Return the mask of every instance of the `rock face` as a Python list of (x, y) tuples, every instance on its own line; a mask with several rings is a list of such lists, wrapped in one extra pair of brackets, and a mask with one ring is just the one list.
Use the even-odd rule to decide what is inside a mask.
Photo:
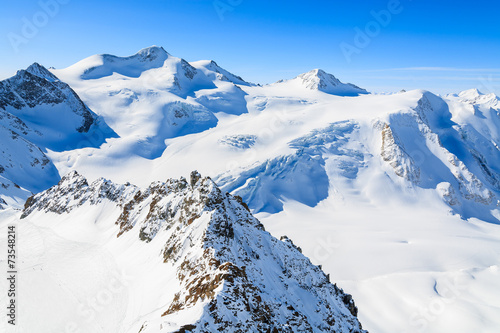
[(378, 125), (383, 127), (381, 131), (382, 135), (382, 146), (381, 153), (382, 159), (390, 164), (396, 174), (405, 179), (414, 183), (418, 183), (420, 172), (419, 168), (415, 166), (415, 164), (413, 160), (405, 151), (402, 144), (394, 134), (389, 125), (387, 123)]
[[(153, 243), (156, 239), (166, 239), (160, 254), (165, 265), (170, 265), (179, 287), (170, 300), (162, 305), (157, 315), (144, 319), (140, 326), (141, 332), (158, 332), (159, 319), (176, 324), (179, 332), (364, 332), (356, 317), (357, 309), (351, 297), (329, 281), (329, 277), (319, 267), (312, 264), (288, 238), (284, 237), (282, 242), (271, 236), (241, 202), (241, 198), (237, 198), (221, 191), (212, 180), (193, 172), (189, 181), (183, 178), (152, 183), (147, 189), (140, 189), (130, 184), (120, 185), (101, 179), (89, 184), (85, 178), (73, 171), (61, 179), (59, 184), (28, 199), (23, 212), (23, 219), (36, 212), (76, 215), (85, 207), (114, 205), (120, 213), (118, 219), (108, 222), (116, 224), (117, 242), (127, 235), (136, 235), (137, 242)], [(201, 312), (193, 312), (193, 308), (201, 308)], [(190, 318), (188, 322), (178, 318)]]
[[(13, 203), (24, 200), (33, 192), (44, 190), (53, 185), (60, 179), (59, 174), (51, 160), (46, 156), (47, 148), (52, 150), (59, 151), (92, 146), (99, 146), (107, 137), (116, 136), (114, 132), (101, 121), (97, 115), (88, 108), (71, 88), (38, 63), (34, 63), (25, 70), (18, 71), (16, 75), (0, 82), (0, 139), (2, 146), (0, 153), (0, 174), (2, 178), (0, 182), (0, 194), (4, 201)], [(13, 183), (18, 187), (13, 190)]]
[[(424, 92), (414, 108), (401, 112), (392, 114), (384, 121), (374, 121), (374, 129), (379, 132), (381, 139), (381, 159), (390, 166), (396, 175), (422, 188), (433, 188), (454, 211), (466, 218), (470, 217), (472, 212), (482, 219), (497, 223), (497, 219), (488, 214), (488, 210), (496, 209), (500, 205), (495, 194), (499, 187), (500, 175), (495, 168), (498, 157), (498, 150), (495, 145), (496, 137), (485, 138), (475, 127), (483, 125), (477, 121), (490, 120), (480, 114), (471, 113), (475, 119), (469, 123), (457, 123), (453, 121), (448, 105), (440, 98), (428, 92)], [(474, 113), (480, 112), (481, 105), (471, 104)], [(476, 96), (474, 91), (460, 94), (461, 100), (465, 96)], [(485, 130), (480, 130), (484, 133), (490, 133)]]
[(39, 124), (54, 125), (54, 123), (49, 123), (55, 118), (44, 108), (59, 105), (65, 106), (67, 112), (72, 112), (72, 117), (64, 117), (68, 120), (72, 120), (70, 124), (58, 124), (62, 126), (73, 126), (72, 130), (82, 133), (87, 133), (92, 125), (96, 124), (97, 120), (97, 116), (82, 102), (78, 96), (66, 83), (62, 82), (41, 65), (35, 63), (25, 70), (18, 71), (16, 75), (10, 78), (0, 82), (0, 108), (8, 111), (14, 115), (22, 118), (24, 117)]

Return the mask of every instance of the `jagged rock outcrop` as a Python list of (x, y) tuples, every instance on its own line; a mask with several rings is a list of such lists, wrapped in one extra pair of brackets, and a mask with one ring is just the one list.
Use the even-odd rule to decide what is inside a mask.
[(420, 169), (415, 164), (412, 158), (406, 152), (403, 145), (391, 129), (390, 125), (386, 123), (377, 125), (382, 127), (381, 131), (382, 139), (381, 155), (383, 160), (389, 164), (397, 175), (413, 183), (418, 183), (420, 175)]
[[(175, 322), (179, 331), (202, 332), (228, 331), (233, 332), (364, 332), (356, 317), (357, 309), (351, 297), (329, 281), (329, 277), (317, 266), (313, 265), (289, 239), (278, 240), (265, 231), (261, 223), (242, 205), (241, 200), (221, 191), (210, 178), (203, 177), (197, 172), (192, 173), (189, 181), (183, 178), (164, 182), (155, 182), (145, 189), (140, 189), (130, 184), (120, 185), (101, 179), (90, 184), (75, 171), (62, 178), (58, 185), (27, 199), (23, 214), (23, 219), (35, 213), (78, 214), (81, 209), (112, 203), (120, 213), (116, 223), (117, 242), (126, 235), (136, 234), (138, 241), (151, 242), (159, 237), (167, 240), (162, 247), (161, 255), (165, 265), (170, 265), (180, 287), (171, 300), (163, 305), (160, 313), (144, 321), (141, 325), (141, 332), (158, 332), (158, 320)], [(195, 317), (189, 317), (190, 310), (202, 306), (202, 312)], [(176, 322), (179, 318), (193, 318), (188, 322)]]
[[(424, 92), (418, 101), (416, 107), (389, 115), (386, 120), (378, 120), (374, 122), (374, 129), (381, 134), (381, 159), (393, 168), (395, 174), (411, 182), (413, 186), (435, 189), (445, 202), (456, 212), (467, 218), (472, 210), (480, 211), (485, 208), (469, 208), (477, 204), (490, 207), (495, 210), (498, 205), (495, 193), (498, 189), (500, 175), (494, 168), (494, 163), (499, 157), (498, 150), (494, 145), (494, 138), (486, 139), (472, 125), (455, 123), (452, 119), (452, 114), (444, 100), (428, 92)], [(485, 212), (480, 218), (495, 221), (496, 219)]]

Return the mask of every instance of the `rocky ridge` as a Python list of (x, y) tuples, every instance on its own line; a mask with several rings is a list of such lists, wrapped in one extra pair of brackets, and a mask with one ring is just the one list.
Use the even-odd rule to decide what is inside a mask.
[[(240, 198), (222, 192), (211, 179), (192, 172), (189, 182), (184, 178), (153, 183), (144, 190), (130, 184), (118, 185), (100, 178), (91, 184), (75, 171), (62, 178), (58, 185), (27, 199), (22, 219), (37, 211), (58, 214), (77, 214), (85, 207), (112, 202), (121, 213), (115, 222), (118, 241), (124, 234), (135, 233), (138, 241), (150, 242), (161, 235), (167, 239), (161, 254), (165, 264), (173, 267), (177, 281), (181, 287), (170, 302), (163, 305), (161, 312), (161, 321), (174, 321), (180, 313), (187, 312), (195, 306), (203, 306), (202, 315), (191, 322), (178, 323), (179, 332), (210, 332), (219, 331), (244, 332), (364, 332), (356, 317), (357, 309), (351, 297), (329, 281), (329, 277), (317, 266), (313, 265), (286, 236), (281, 241), (271, 236), (251, 214)], [(157, 317), (142, 322), (141, 332), (158, 332)]]

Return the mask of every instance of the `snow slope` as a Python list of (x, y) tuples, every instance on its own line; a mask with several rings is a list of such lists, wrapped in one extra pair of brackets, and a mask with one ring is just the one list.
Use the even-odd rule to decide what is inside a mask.
[(236, 84), (247, 83), (214, 64), (198, 63), (194, 67), (183, 59), (171, 56), (162, 48), (154, 46), (143, 50), (130, 57), (119, 57), (108, 55), (98, 55), (87, 58), (65, 69), (52, 71), (72, 86), (91, 108), (103, 116), (106, 121), (124, 140), (113, 140), (106, 148), (107, 154), (128, 156), (135, 155), (151, 159), (159, 157), (166, 147), (164, 140), (171, 138), (204, 131), (217, 125), (218, 119), (216, 113), (240, 114), (246, 112), (245, 94)]
[[(265, 87), (248, 83), (210, 61), (188, 63), (154, 46), (129, 57), (93, 56), (65, 69), (50, 71), (75, 90), (84, 102), (119, 135), (99, 146), (63, 151), (47, 151), (47, 155), (61, 175), (76, 170), (92, 182), (103, 176), (117, 183), (131, 182), (145, 188), (152, 182), (184, 176), (194, 169), (211, 176), (223, 190), (240, 196), (274, 236), (288, 235), (315, 264), (321, 264), (324, 270), (356, 299), (361, 323), (371, 332), (496, 332), (499, 326), (500, 290), (498, 271), (500, 248), (499, 204), (500, 150), (498, 96), (471, 91), (443, 97), (421, 90), (384, 95), (369, 94), (360, 88), (342, 82), (318, 69)], [(36, 226), (58, 234), (65, 228), (63, 220), (54, 225), (42, 223)], [(89, 224), (76, 229), (84, 233), (95, 228), (93, 212), (85, 220)], [(96, 214), (114, 214), (105, 204)], [(136, 301), (141, 304), (150, 301), (137, 296)], [(104, 253), (100, 245), (93, 253)], [(1, 216), (11, 216), (9, 209)]]
[(0, 125), (0, 140), (2, 143), (2, 163), (0, 167), (0, 174), (15, 183), (24, 186), (35, 193), (53, 185), (54, 179), (58, 179), (58, 172), (54, 165), (40, 149), (32, 143), (23, 138), (17, 133)]

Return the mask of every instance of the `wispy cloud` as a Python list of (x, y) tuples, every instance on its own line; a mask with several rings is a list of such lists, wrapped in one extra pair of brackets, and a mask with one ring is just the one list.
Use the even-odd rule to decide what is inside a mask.
[(494, 72), (496, 73), (500, 73), (500, 68), (465, 68), (443, 67), (406, 67), (404, 68), (395, 68), (381, 69), (363, 70), (359, 70), (359, 72), (377, 72), (400, 71), (416, 71), (437, 72), (460, 72), (483, 73), (490, 73)]
[[(478, 81), (485, 80), (485, 77), (476, 77), (446, 76), (411, 76), (405, 75), (407, 76), (369, 76), (363, 77), (367, 79), (390, 80), (399, 80), (418, 81), (434, 80), (457, 81)], [(500, 81), (500, 76), (498, 77), (490, 77), (486, 79), (489, 81), (496, 81), (494, 82)]]

